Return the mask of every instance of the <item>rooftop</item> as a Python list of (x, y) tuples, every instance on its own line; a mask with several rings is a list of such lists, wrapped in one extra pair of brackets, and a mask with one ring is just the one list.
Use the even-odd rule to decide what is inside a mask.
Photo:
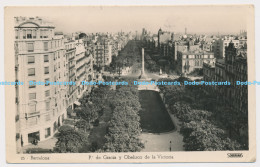
[(211, 68), (215, 68), (215, 63), (211, 63), (203, 62), (203, 66), (205, 66)]
[(42, 19), (43, 18), (37, 17), (14, 17), (15, 21), (15, 27), (43, 27), (54, 28), (54, 25), (52, 23)]
[(214, 55), (214, 53), (213, 52), (201, 51), (189, 51), (187, 52), (182, 52), (183, 55)]

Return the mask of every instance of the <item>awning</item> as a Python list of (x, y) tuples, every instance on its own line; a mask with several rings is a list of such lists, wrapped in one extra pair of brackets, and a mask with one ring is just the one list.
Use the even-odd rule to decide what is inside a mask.
[(77, 101), (76, 101), (73, 103), (79, 106), (81, 105), (81, 103)]

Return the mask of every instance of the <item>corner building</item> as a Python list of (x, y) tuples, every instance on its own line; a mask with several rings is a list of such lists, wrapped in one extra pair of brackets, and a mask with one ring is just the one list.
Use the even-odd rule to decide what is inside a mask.
[(51, 138), (62, 124), (64, 120), (67, 116), (66, 111), (66, 104), (69, 104), (66, 100), (68, 86), (60, 85), (29, 85), (29, 81), (39, 82), (40, 81), (48, 81), (52, 82), (59, 81), (67, 81), (68, 75), (66, 68), (67, 68), (66, 51), (64, 45), (64, 39), (63, 35), (55, 35), (54, 31), (55, 27), (51, 24), (38, 17), (34, 18), (16, 17), (15, 20), (15, 73), (16, 80), (24, 82), (24, 86), (16, 86), (16, 106), (17, 110), (15, 119), (16, 123), (16, 134), (17, 148), (30, 144), (36, 139), (42, 141)]

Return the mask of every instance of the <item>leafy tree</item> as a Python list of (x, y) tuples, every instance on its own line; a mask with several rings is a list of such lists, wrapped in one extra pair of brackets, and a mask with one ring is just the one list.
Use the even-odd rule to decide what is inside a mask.
[(57, 136), (58, 141), (56, 142), (55, 149), (57, 152), (64, 153), (70, 152), (73, 153), (78, 152), (78, 151), (86, 141), (86, 137), (85, 134), (79, 131), (77, 131), (71, 127), (67, 125), (63, 125), (65, 126), (61, 126), (58, 131)]
[[(90, 123), (97, 119), (98, 117), (98, 112), (96, 106), (91, 104), (87, 104), (81, 107), (78, 107), (76, 110), (77, 115), (86, 122), (88, 123), (88, 127), (90, 127)], [(80, 123), (84, 123), (82, 120)]]
[(135, 87), (129, 86), (125, 86), (123, 87), (119, 87), (116, 91), (114, 98), (115, 100), (111, 99), (111, 105), (113, 109), (113, 114), (111, 119), (109, 123), (107, 135), (105, 136), (106, 142), (103, 148), (105, 151), (114, 152), (133, 152), (140, 151), (144, 146), (139, 137), (141, 133), (140, 122), (140, 118), (138, 112), (141, 108), (138, 97), (138, 92)]
[(188, 123), (184, 123), (184, 125), (181, 129), (181, 133), (184, 135), (185, 149), (187, 151), (208, 151), (227, 150), (236, 150), (241, 148), (241, 146), (235, 141), (233, 141), (228, 138), (223, 130), (210, 123), (209, 121), (199, 120), (201, 121), (192, 121)]
[(89, 123), (85, 120), (84, 119), (80, 119), (80, 120), (76, 122), (75, 126), (79, 129), (84, 131), (85, 133), (86, 131), (86, 130), (90, 128), (89, 125)]
[(140, 124), (139, 122), (140, 118), (137, 114), (137, 112), (130, 107), (126, 106), (124, 107), (116, 107), (112, 118), (110, 122), (108, 130), (108, 134), (106, 136), (106, 141), (107, 141), (104, 147), (105, 151), (120, 152), (134, 152), (139, 151), (143, 148), (143, 144), (141, 142), (139, 138), (138, 138), (141, 132)]

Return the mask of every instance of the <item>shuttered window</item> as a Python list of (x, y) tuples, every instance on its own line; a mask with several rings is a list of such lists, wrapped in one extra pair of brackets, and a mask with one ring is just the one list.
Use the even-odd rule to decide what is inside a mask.
[(35, 57), (33, 56), (28, 56), (28, 64), (35, 63)]
[(36, 93), (29, 93), (29, 100), (31, 100), (36, 99)]
[(28, 76), (35, 76), (35, 68), (29, 68), (28, 71)]

